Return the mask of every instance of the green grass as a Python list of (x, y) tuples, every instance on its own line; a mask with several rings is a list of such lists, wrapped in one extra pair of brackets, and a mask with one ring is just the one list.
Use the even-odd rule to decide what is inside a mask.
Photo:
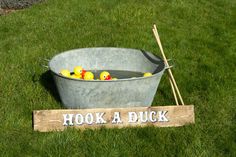
[[(236, 2), (231, 0), (197, 1), (178, 0), (180, 1), (114, 0), (89, 1), (75, 0), (66, 1), (60, 0), (48, 0), (44, 3), (38, 4), (27, 9), (14, 12), (5, 16), (0, 16), (0, 129), (0, 156), (182, 156), (195, 156), (199, 157), (210, 156), (236, 156), (236, 26)], [(44, 133), (34, 132), (32, 128), (32, 110), (60, 108), (61, 104), (55, 92), (52, 79), (41, 65), (43, 63), (42, 58), (50, 58), (63, 51), (76, 48), (91, 47), (122, 47), (144, 49), (160, 55), (159, 50), (154, 39), (151, 29), (154, 23), (158, 24), (159, 32), (166, 55), (174, 60), (175, 68), (173, 69), (176, 80), (186, 104), (195, 104), (196, 124), (177, 128), (155, 128), (151, 127), (141, 128), (106, 129), (81, 131), (70, 129), (63, 132)], [(153, 105), (175, 104), (166, 74), (162, 79), (154, 100)]]

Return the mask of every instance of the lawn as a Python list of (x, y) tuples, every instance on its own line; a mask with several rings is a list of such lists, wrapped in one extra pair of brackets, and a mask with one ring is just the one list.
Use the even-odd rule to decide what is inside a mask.
[[(0, 17), (0, 125), (0, 156), (142, 156), (194, 156), (198, 157), (211, 156), (236, 156), (236, 27), (236, 2), (231, 0), (220, 0), (208, 1), (204, 0), (194, 1), (181, 0), (177, 1), (171, 1), (145, 0), (141, 1), (133, 0), (107, 0), (93, 1), (71, 0), (67, 1), (59, 0), (49, 0), (23, 10), (19, 10)], [(61, 103), (49, 72), (40, 65), (47, 64), (41, 59), (45, 58), (49, 59), (59, 53), (70, 49), (88, 47), (120, 47), (142, 49), (152, 52), (160, 56), (160, 52), (152, 33), (152, 26), (155, 22), (158, 27), (160, 36), (166, 55), (173, 60), (175, 66), (173, 70), (176, 80), (186, 104), (195, 104), (195, 124), (174, 128), (156, 128), (152, 127), (138, 128), (108, 129), (87, 130), (83, 131), (71, 129), (61, 132), (42, 133), (33, 131), (32, 126), (32, 110), (61, 108)], [(167, 105), (175, 104), (166, 73), (161, 81), (152, 105)]]

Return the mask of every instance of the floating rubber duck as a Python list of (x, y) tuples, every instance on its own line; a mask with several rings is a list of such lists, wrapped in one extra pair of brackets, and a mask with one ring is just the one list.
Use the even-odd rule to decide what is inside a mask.
[(84, 76), (84, 80), (94, 80), (94, 74), (91, 72), (85, 72)]
[(152, 76), (152, 73), (148, 72), (146, 74), (145, 72), (143, 76), (146, 77)]
[(64, 69), (60, 71), (60, 74), (66, 77), (70, 77), (70, 71), (68, 70)]
[(111, 80), (112, 78), (109, 73), (110, 72), (104, 71), (100, 74), (100, 80)]
[(85, 75), (86, 70), (83, 69), (82, 66), (78, 66), (74, 67), (74, 74), (78, 76), (78, 77), (83, 79), (84, 77), (84, 73)]

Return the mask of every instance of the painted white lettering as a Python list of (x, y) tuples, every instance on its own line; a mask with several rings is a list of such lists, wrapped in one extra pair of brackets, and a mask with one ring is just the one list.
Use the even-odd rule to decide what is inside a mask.
[(100, 113), (96, 113), (96, 124), (103, 124), (107, 122), (102, 118), (104, 114), (104, 112)]
[(148, 121), (148, 112), (146, 111), (144, 112), (139, 112), (140, 118), (141, 123), (144, 123)]
[(79, 114), (76, 114), (75, 119), (75, 123), (78, 125), (82, 125), (84, 121), (84, 119), (83, 115)]
[(151, 111), (149, 115), (149, 118), (151, 122), (156, 122), (157, 120), (158, 119), (154, 118), (154, 114), (155, 115), (158, 113), (154, 111)]
[(114, 112), (113, 121), (112, 119), (112, 124), (117, 123), (115, 124), (122, 123), (120, 116), (120, 113), (118, 112)]
[[(63, 114), (64, 121), (63, 125), (66, 126), (70, 125), (71, 126), (75, 125), (73, 123), (73, 115), (75, 114)], [(69, 121), (69, 125), (68, 123)]]
[(138, 118), (136, 113), (134, 112), (128, 112), (128, 120), (129, 118), (128, 122), (130, 123), (134, 123), (137, 122)]
[(87, 113), (89, 114), (86, 114), (85, 118), (85, 122), (90, 125), (93, 123), (93, 117), (92, 113)]
[(161, 122), (167, 122), (168, 120), (165, 115), (168, 111), (158, 111), (158, 121)]

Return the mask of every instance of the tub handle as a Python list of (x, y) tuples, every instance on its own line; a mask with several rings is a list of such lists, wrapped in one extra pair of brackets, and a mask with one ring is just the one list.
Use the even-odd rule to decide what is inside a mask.
[(175, 67), (173, 65), (169, 66), (166, 65), (165, 68), (165, 70)]
[(49, 62), (50, 60), (46, 58), (41, 58), (40, 60), (41, 64), (40, 65), (45, 68), (48, 69), (49, 69), (49, 66), (44, 63), (45, 62)]
[[(167, 59), (167, 61), (169, 64), (169, 66), (165, 64), (165, 70), (173, 68), (175, 63), (171, 60), (173, 59)], [(171, 63), (170, 64), (170, 62), (171, 62)]]
[(43, 67), (47, 69), (49, 69), (49, 66), (45, 65), (40, 65)]

